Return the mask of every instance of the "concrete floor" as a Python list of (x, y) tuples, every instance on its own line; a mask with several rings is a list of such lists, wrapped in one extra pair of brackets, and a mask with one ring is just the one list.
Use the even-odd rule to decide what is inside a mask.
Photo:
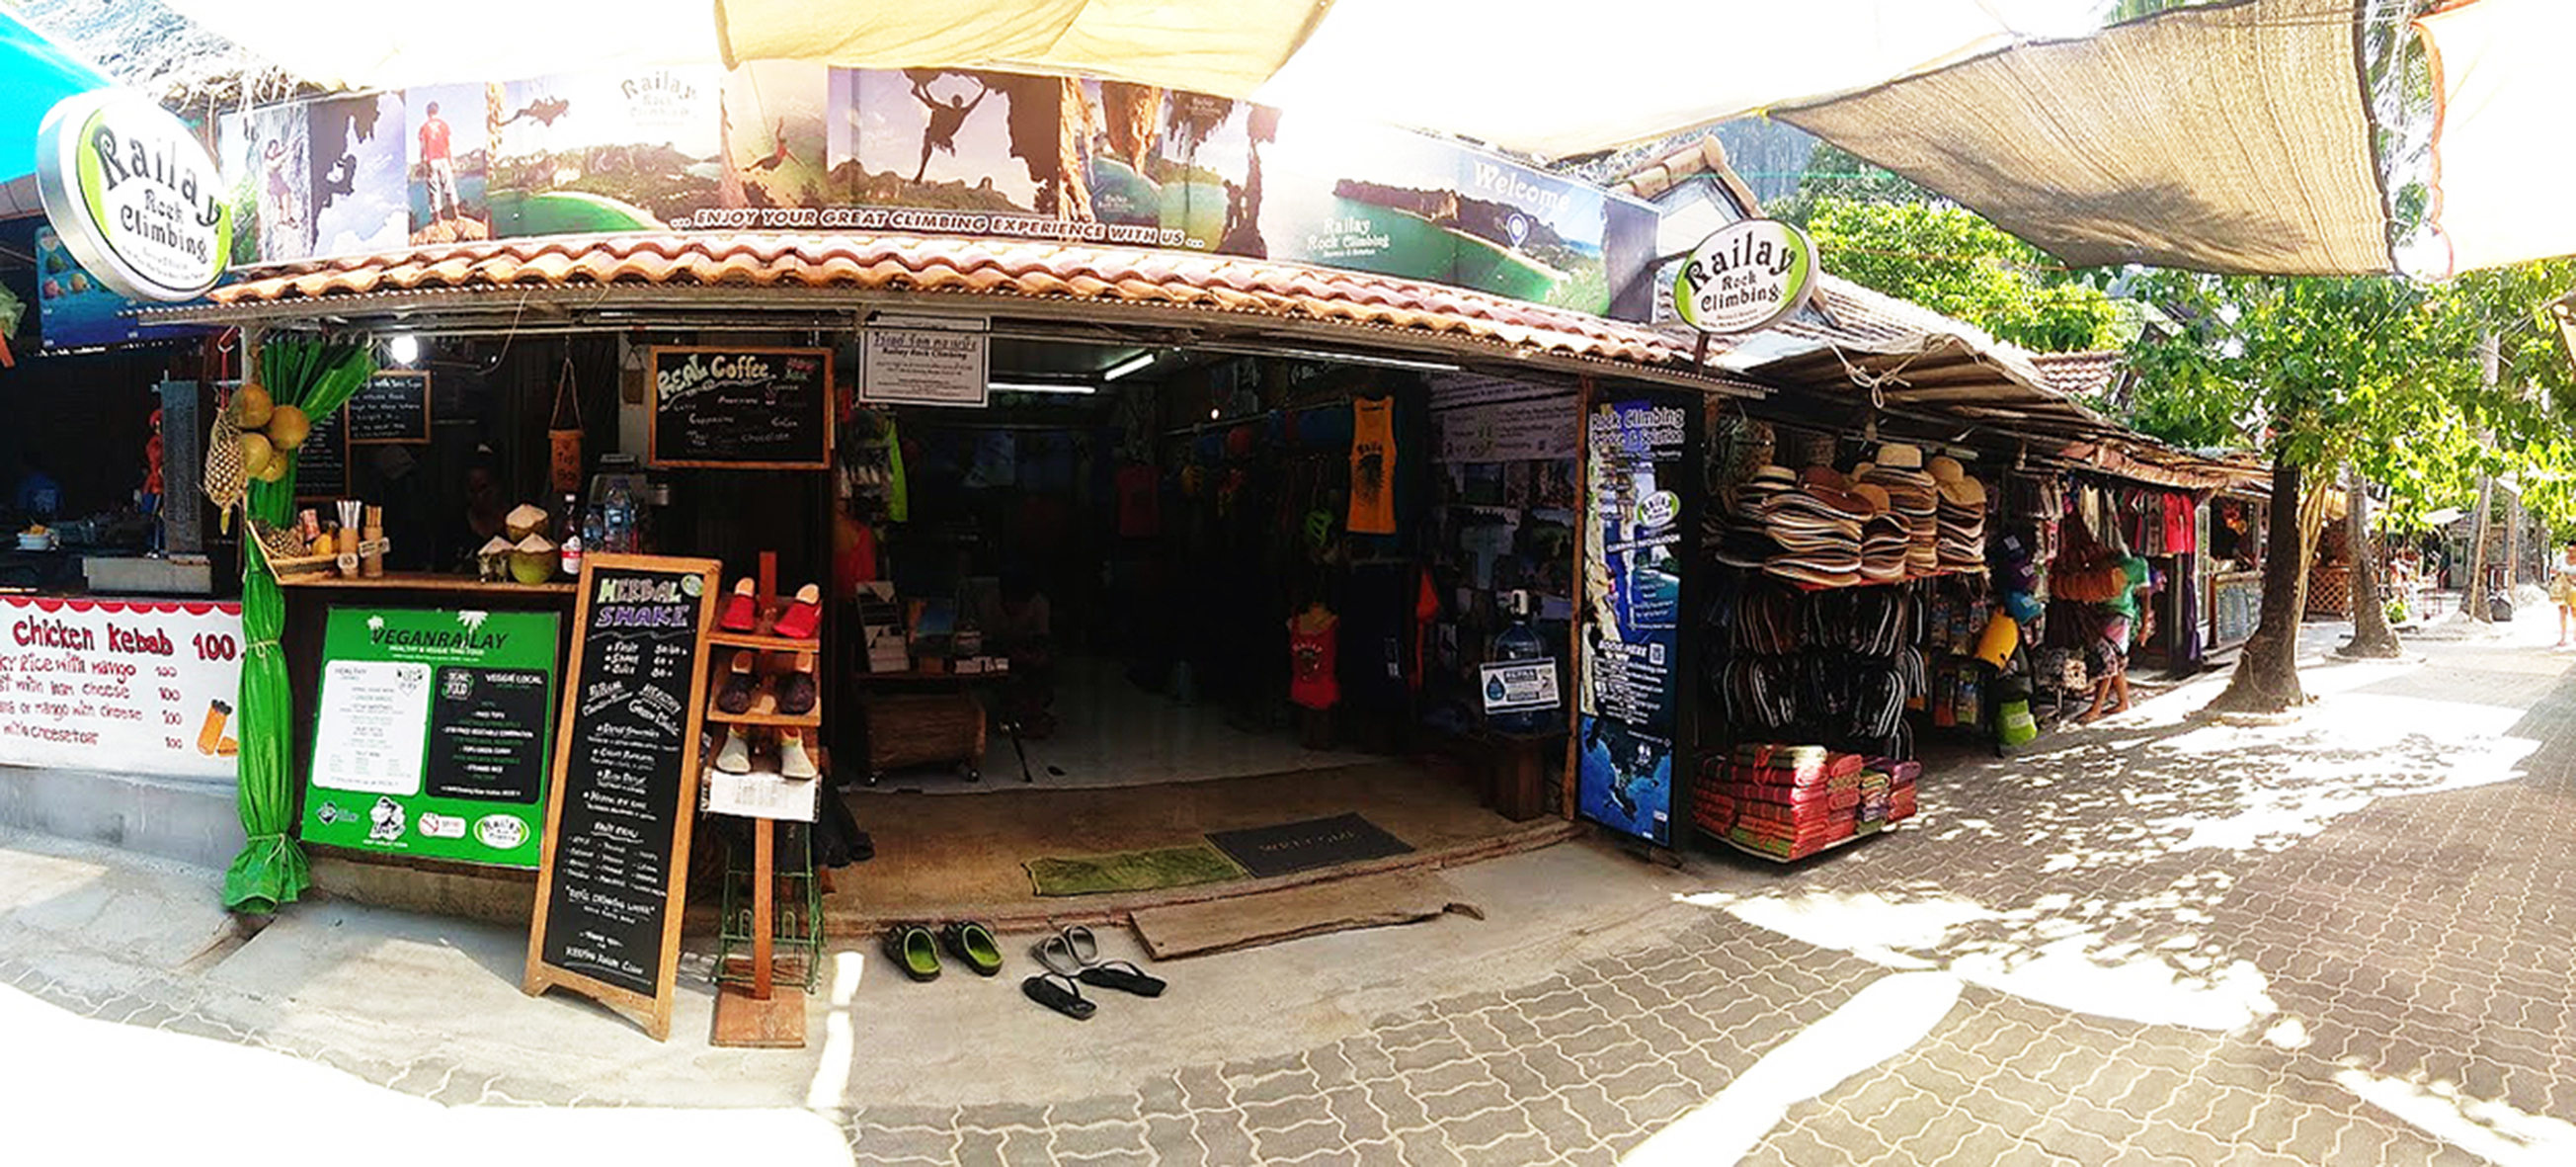
[(1120, 786), (1070, 790), (1005, 786), (981, 798), (946, 798), (923, 794), (851, 794), (852, 810), (877, 847), (875, 860), (843, 869), (827, 905), (836, 926), (887, 920), (970, 918), (999, 921), (1114, 918), (1138, 905), (1277, 887), (1282, 881), (1240, 881), (1163, 893), (1114, 894), (1048, 899), (1036, 896), (1024, 864), (1040, 857), (1067, 857), (1191, 845), (1214, 832), (1358, 813), (1415, 849), (1414, 855), (1369, 869), (1486, 854), (1554, 841), (1563, 833), (1558, 819), (1518, 825), (1482, 807), (1460, 780), (1404, 762), (1373, 760), (1356, 765), (1146, 787)]
[[(1023, 740), (1030, 775), (1041, 788), (1066, 789), (1141, 786), (1334, 768), (1384, 760), (1349, 749), (1312, 750), (1302, 747), (1292, 726), (1261, 728), (1238, 724), (1221, 703), (1183, 703), (1164, 693), (1145, 690), (1129, 681), (1117, 661), (1069, 657), (1059, 665), (1054, 710), (1058, 723), (1051, 736)], [(1008, 739), (996, 734), (990, 742), (981, 783), (965, 782), (943, 767), (925, 767), (891, 774), (877, 791), (946, 794), (992, 793), (1021, 785), (1021, 764)]]

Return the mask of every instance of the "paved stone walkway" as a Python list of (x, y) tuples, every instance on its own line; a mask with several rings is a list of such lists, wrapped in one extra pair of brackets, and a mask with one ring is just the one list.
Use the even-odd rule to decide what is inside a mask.
[[(2021, 759), (1960, 758), (1928, 775), (1918, 826), (1794, 869), (1709, 859), (1708, 918), (1648, 948), (1594, 958), (1521, 990), (1454, 997), (1382, 1018), (1368, 1034), (1294, 1055), (1193, 1067), (1073, 1105), (863, 1108), (850, 1117), (856, 1156), (869, 1163), (1687, 1163), (1750, 1142), (1752, 1164), (2333, 1163), (2576, 1162), (2576, 1128), (2543, 1116), (2576, 1116), (2576, 766), (2576, 681), (2563, 676), (2571, 658), (2521, 646), (2439, 646), (2430, 665), (2347, 664), (2312, 674), (2325, 700), (2295, 726), (2241, 729), (2185, 719), (2211, 691), (2188, 689), (2109, 726), (2063, 733)], [(1960, 982), (1956, 1003), (1911, 1046), (1746, 1129), (1727, 1091), (1879, 979), (1927, 970)]]
[[(2311, 669), (2322, 700), (2294, 725), (2239, 728), (2189, 718), (2213, 687), (2186, 687), (2107, 725), (2052, 735), (2022, 757), (1951, 757), (1925, 777), (1922, 816), (1897, 833), (1788, 868), (1727, 856), (1698, 857), (1681, 875), (1610, 864), (1608, 881), (1546, 890), (1605, 923), (1563, 933), (1544, 959), (1497, 960), (1497, 944), (1542, 942), (1497, 923), (1431, 925), (1170, 965), (1175, 983), (1210, 995), (1153, 1004), (1227, 1036), (1188, 1047), (1219, 1056), (1150, 1059), (1111, 1001), (1087, 1028), (1046, 1016), (1001, 985), (873, 986), (848, 1013), (859, 1029), (843, 1086), (825, 1088), (825, 1046), (793, 1057), (652, 1043), (585, 1010), (516, 996), (517, 936), (322, 904), (303, 907), (241, 952), (195, 951), (219, 916), (186, 881), (153, 899), (112, 867), (0, 856), (0, 874), (59, 882), (0, 912), (0, 981), (76, 1013), (279, 1050), (447, 1104), (626, 1102), (823, 1109), (860, 1163), (1461, 1164), (1791, 1164), (2576, 1162), (2576, 913), (2576, 656), (2515, 644), (2427, 645), (2425, 661)], [(1403, 956), (1337, 990), (1389, 1005), (1319, 1028), (1312, 1007), (1267, 1029), (1215, 1015), (1214, 982), (1363, 952)], [(1026, 1101), (899, 1106), (902, 1060), (881, 1046), (903, 1008), (938, 1008), (955, 1041)], [(1523, 872), (1598, 871), (1606, 860), (1581, 855), (1519, 859)]]

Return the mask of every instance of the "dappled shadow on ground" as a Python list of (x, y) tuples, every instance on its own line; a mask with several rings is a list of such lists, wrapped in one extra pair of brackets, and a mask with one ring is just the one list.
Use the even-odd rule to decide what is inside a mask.
[(2498, 649), (2445, 653), (2429, 665), (2365, 663), (2311, 671), (2323, 699), (2293, 725), (2235, 728), (2190, 716), (2215, 688), (2194, 685), (2103, 727), (2074, 731), (2023, 757), (1928, 768), (1918, 825), (1803, 868), (1770, 872), (1730, 866), (1694, 901), (1773, 931), (1899, 968), (1943, 968), (1970, 982), (2075, 1013), (2261, 1039), (2344, 1091), (2430, 1131), (2434, 1112), (2451, 1115), (2449, 1142), (2535, 1154), (2576, 1129), (2530, 1116), (2575, 1113), (2576, 1017), (2576, 842), (2576, 699), (2565, 657)]

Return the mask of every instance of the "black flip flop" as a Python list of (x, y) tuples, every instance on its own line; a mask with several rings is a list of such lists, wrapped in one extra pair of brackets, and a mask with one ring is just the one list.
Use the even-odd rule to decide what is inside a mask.
[(1148, 998), (1159, 997), (1167, 987), (1167, 982), (1144, 972), (1132, 963), (1124, 961), (1109, 961), (1087, 967), (1078, 975), (1081, 981), (1095, 986), (1117, 990)]
[(937, 946), (931, 931), (917, 924), (903, 924), (888, 928), (884, 938), (884, 947), (889, 960), (915, 982), (927, 982), (937, 979), (941, 971), (937, 955)]
[(997, 939), (985, 925), (972, 921), (955, 921), (947, 924), (940, 930), (940, 939), (948, 951), (966, 964), (980, 976), (991, 977), (1001, 973), (1003, 962)]
[(1082, 996), (1072, 980), (1052, 974), (1043, 974), (1024, 979), (1021, 986), (1024, 994), (1033, 1001), (1074, 1020), (1089, 1020), (1096, 1011), (1096, 1006)]

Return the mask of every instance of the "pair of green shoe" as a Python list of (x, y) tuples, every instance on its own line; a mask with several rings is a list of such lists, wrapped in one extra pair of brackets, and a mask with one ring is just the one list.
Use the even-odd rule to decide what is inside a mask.
[(998, 976), (1003, 964), (997, 939), (987, 926), (973, 921), (953, 921), (941, 926), (935, 933), (925, 924), (901, 924), (888, 929), (884, 941), (887, 957), (913, 981), (925, 982), (937, 979), (942, 970), (940, 955), (942, 948), (982, 977)]

